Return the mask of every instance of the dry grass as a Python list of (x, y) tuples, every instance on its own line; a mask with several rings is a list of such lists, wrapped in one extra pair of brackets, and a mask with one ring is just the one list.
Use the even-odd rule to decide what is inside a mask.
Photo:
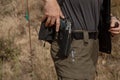
[[(24, 0), (0, 0), (0, 40), (4, 39), (5, 40), (12, 41), (14, 45), (12, 45), (15, 50), (19, 51), (19, 50), (15, 49), (15, 45), (20, 50), (20, 54), (15, 57), (14, 59), (10, 59), (9, 61), (0, 60), (1, 61), (0, 70), (0, 80), (56, 80), (56, 77), (54, 67), (50, 54), (50, 45), (47, 43), (45, 47), (43, 47), (43, 42), (38, 40), (38, 34), (40, 22), (40, 20), (42, 16), (42, 11), (44, 3), (40, 0), (29, 0), (30, 18), (31, 24), (32, 44), (32, 50), (33, 54), (32, 55), (30, 54), (29, 43), (28, 23), (25, 19), (24, 17), (25, 15), (25, 10), (26, 8)], [(119, 64), (120, 58), (120, 41), (119, 37), (120, 35), (119, 35), (113, 38), (113, 50), (112, 55), (101, 55), (100, 54), (97, 68), (98, 72), (98, 76), (96, 76), (96, 80), (120, 80), (120, 67), (119, 69), (120, 62)], [(115, 0), (111, 3), (113, 3), (112, 11), (114, 15), (120, 16), (120, 0), (118, 3), (118, 0)], [(4, 49), (0, 48), (1, 51), (2, 50), (4, 51), (6, 47), (7, 48), (6, 45)], [(10, 54), (12, 55), (14, 52)]]

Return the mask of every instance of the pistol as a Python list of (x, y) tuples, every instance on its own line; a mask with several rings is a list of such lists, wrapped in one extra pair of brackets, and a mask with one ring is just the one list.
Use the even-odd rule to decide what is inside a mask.
[(72, 25), (70, 20), (66, 19), (61, 19), (61, 23), (60, 30), (58, 34), (58, 41), (60, 48), (61, 53), (64, 57), (68, 57), (68, 56), (70, 52), (69, 53), (70, 50), (72, 39), (71, 31), (72, 33), (71, 29), (71, 25)]

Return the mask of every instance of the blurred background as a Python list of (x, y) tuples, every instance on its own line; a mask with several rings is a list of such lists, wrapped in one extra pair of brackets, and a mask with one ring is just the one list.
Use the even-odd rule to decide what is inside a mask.
[[(45, 48), (43, 42), (44, 41), (39, 41), (38, 38), (38, 33), (40, 26), (40, 22), (42, 15), (44, 2), (41, 1), (43, 0), (29, 0), (29, 4), (30, 18), (31, 38), (32, 52), (30, 50), (29, 31), (29, 24), (27, 20), (26, 21), (25, 16), (27, 5), (27, 4), (26, 0), (0, 0), (0, 80), (56, 80), (56, 75), (53, 62), (52, 61), (50, 54), (50, 44), (46, 43)], [(104, 53), (100, 53), (97, 68), (98, 73), (96, 76), (96, 80), (120, 80), (120, 35), (118, 35), (112, 38), (112, 40), (113, 47), (112, 51), (112, 55), (104, 55)], [(120, 17), (120, 0), (113, 0), (112, 3), (111, 8), (113, 16), (114, 15)]]

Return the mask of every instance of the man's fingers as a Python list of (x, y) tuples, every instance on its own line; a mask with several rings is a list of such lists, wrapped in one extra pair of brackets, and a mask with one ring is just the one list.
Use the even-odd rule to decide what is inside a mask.
[(60, 24), (60, 18), (57, 18), (56, 23), (56, 32), (60, 31), (59, 30)]
[(46, 26), (50, 26), (49, 25), (51, 21), (51, 17), (48, 17), (45, 24)]
[(49, 25), (52, 26), (55, 24), (55, 20), (56, 20), (53, 16)]
[(116, 27), (118, 28), (112, 28), (109, 30), (114, 31), (119, 31), (120, 29), (120, 27)]
[(109, 32), (111, 32), (113, 34), (120, 34), (120, 30), (109, 30)]
[(65, 18), (61, 10), (60, 12), (60, 17), (64, 19)]
[(120, 34), (120, 32), (118, 31), (110, 31), (112, 34), (117, 35), (115, 34)]
[(111, 22), (111, 27), (115, 27), (115, 22), (117, 21), (113, 20)]
[(120, 34), (120, 24), (119, 19), (118, 21), (116, 17), (112, 17), (111, 20), (111, 27), (109, 31), (114, 35)]

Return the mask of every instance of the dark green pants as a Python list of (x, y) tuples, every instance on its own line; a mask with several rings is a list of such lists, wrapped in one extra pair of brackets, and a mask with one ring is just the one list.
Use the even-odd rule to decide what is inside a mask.
[(53, 59), (55, 66), (58, 77), (58, 80), (94, 80), (96, 71), (96, 65), (98, 57), (98, 40), (90, 39), (88, 40), (88, 44), (83, 42), (85, 41), (83, 40), (75, 40), (75, 38), (72, 42), (71, 48), (74, 52), (73, 54), (72, 50), (69, 54), (68, 58), (62, 58), (62, 56), (60, 54), (61, 51), (59, 51), (59, 46), (57, 40), (52, 43), (51, 48), (51, 55)]

